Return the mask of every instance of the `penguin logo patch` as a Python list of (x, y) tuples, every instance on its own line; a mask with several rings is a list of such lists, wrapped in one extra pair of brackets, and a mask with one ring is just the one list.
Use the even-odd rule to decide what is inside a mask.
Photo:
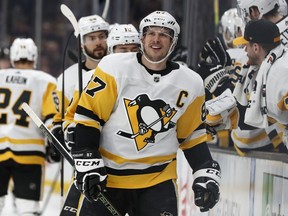
[(177, 124), (171, 120), (176, 113), (175, 108), (171, 108), (169, 104), (160, 99), (154, 100), (150, 100), (147, 94), (141, 94), (134, 99), (130, 99), (124, 98), (124, 102), (129, 121), (132, 131), (132, 133), (127, 132), (119, 130), (117, 134), (123, 137), (130, 139), (134, 139), (138, 151), (144, 149), (148, 143), (155, 143), (155, 138), (158, 133), (166, 132)]

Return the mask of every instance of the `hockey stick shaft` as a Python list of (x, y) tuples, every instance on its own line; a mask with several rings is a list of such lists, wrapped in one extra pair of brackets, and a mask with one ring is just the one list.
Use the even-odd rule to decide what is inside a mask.
[(82, 57), (81, 48), (82, 50), (81, 44), (81, 40), (80, 31), (77, 20), (73, 13), (65, 4), (61, 4), (60, 9), (63, 15), (69, 20), (72, 25), (74, 29), (74, 34), (77, 39), (78, 37), (78, 66), (79, 90), (80, 95), (81, 95), (83, 88), (82, 79), (83, 81), (82, 74)]
[[(23, 103), (22, 106), (23, 109), (36, 125), (44, 134), (55, 147), (67, 160), (70, 164), (73, 168), (74, 166), (74, 161), (72, 157), (63, 146), (40, 119), (30, 107), (27, 103)], [(100, 192), (98, 196), (98, 198), (109, 211), (111, 214), (112, 215), (117, 216), (121, 216), (121, 215), (113, 206), (109, 201), (104, 195), (104, 194)]]
[(57, 139), (50, 131), (46, 126), (34, 112), (27, 103), (23, 103), (22, 106), (22, 107), (36, 125), (44, 134), (49, 140), (50, 142), (54, 144), (55, 148), (65, 157), (72, 167), (73, 165), (74, 167), (74, 161), (72, 157), (62, 145)]

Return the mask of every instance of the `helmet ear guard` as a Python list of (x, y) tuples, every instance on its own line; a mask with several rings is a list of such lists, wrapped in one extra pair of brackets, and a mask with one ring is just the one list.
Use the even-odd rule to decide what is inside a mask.
[(11, 64), (14, 68), (15, 66), (15, 62), (22, 60), (20, 59), (25, 59), (29, 61), (34, 62), (34, 68), (36, 68), (38, 54), (37, 52), (37, 48), (34, 42), (31, 38), (16, 38), (13, 42), (10, 49), (10, 58)]

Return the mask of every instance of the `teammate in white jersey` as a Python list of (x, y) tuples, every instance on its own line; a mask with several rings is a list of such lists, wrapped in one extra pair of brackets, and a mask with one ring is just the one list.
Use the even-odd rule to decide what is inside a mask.
[[(244, 37), (236, 38), (233, 42), (237, 45), (241, 44), (246, 46), (245, 50), (249, 59), (249, 63), (253, 69), (247, 72), (248, 76), (241, 83), (243, 88), (235, 88), (234, 95), (241, 104), (247, 106), (244, 119), (245, 123), (254, 127), (263, 128), (267, 131), (268, 126), (274, 123), (279, 123), (285, 126), (288, 124), (288, 112), (287, 101), (288, 89), (286, 83), (288, 79), (287, 71), (288, 49), (282, 45), (281, 45), (279, 28), (273, 23), (267, 20), (261, 19), (262, 20), (251, 21), (246, 25)], [(248, 100), (242, 97), (243, 93), (249, 95)]]
[[(88, 71), (96, 68), (99, 62), (107, 53), (107, 45), (106, 41), (108, 36), (109, 25), (104, 19), (97, 15), (93, 15), (89, 16), (83, 17), (78, 22), (80, 32), (82, 52), (84, 53), (85, 59), (82, 63), (82, 73), (84, 74)], [(65, 111), (72, 98), (74, 90), (76, 85), (79, 85), (78, 63), (75, 63), (64, 71), (57, 79), (57, 95), (59, 99), (59, 112), (55, 115), (54, 120), (55, 123), (62, 123), (62, 115), (61, 113), (62, 109), (63, 75), (64, 77), (64, 111)]]
[[(115, 53), (134, 52), (138, 52), (140, 45), (139, 37), (139, 33), (136, 29), (132, 24), (114, 24), (109, 33), (107, 40), (108, 53), (111, 54)], [(68, 137), (66, 128), (73, 122), (74, 116), (79, 99), (79, 86), (76, 84), (73, 95), (73, 100), (67, 109), (65, 116), (65, 121), (63, 125), (65, 130), (65, 134), (66, 142), (69, 146), (70, 150), (71, 142), (74, 143), (73, 137)], [(83, 87), (85, 87), (90, 80), (94, 72), (94, 69), (89, 71), (83, 75)]]
[[(109, 54), (125, 52), (138, 52), (140, 47), (139, 34), (135, 27), (131, 24), (115, 24), (109, 33), (107, 40), (108, 52)], [(68, 131), (70, 127), (74, 127), (73, 120), (76, 109), (79, 99), (79, 89), (77, 84), (74, 91), (73, 98), (71, 103), (67, 108), (65, 115), (65, 121), (63, 125), (65, 129), (65, 141), (70, 148), (74, 143), (74, 137), (70, 131), (68, 136)], [(78, 209), (77, 211), (81, 211), (80, 215), (86, 215), (93, 214), (93, 208), (89, 207), (94, 204), (84, 199), (82, 199), (83, 203), (78, 203)], [(91, 78), (95, 70), (91, 70), (83, 74), (83, 87), (87, 85)], [(66, 213), (65, 215), (76, 215), (76, 208), (73, 214), (73, 212)], [(79, 191), (76, 192), (80, 193)], [(67, 212), (69, 211), (64, 211)]]
[(81, 95), (74, 118), (76, 125), (76, 143), (72, 150), (72, 154), (75, 161), (75, 183), (77, 187), (87, 198), (93, 202), (95, 211), (100, 215), (112, 215), (98, 198), (99, 191), (103, 193), (117, 210), (123, 215), (132, 210), (132, 215), (177, 215), (176, 160), (176, 153), (178, 148), (182, 149), (193, 171), (194, 182), (193, 187), (195, 194), (195, 204), (200, 207), (200, 211), (207, 211), (215, 205), (219, 199), (220, 168), (218, 163), (212, 159), (206, 143), (205, 114), (205, 95), (202, 78), (187, 67), (166, 60), (176, 46), (180, 28), (174, 17), (164, 11), (155, 11), (141, 20), (139, 28), (140, 32), (141, 53), (121, 53), (105, 56), (98, 65), (91, 80)]
[(16, 205), (19, 215), (31, 216), (39, 214), (39, 201), (41, 198), (43, 187), (45, 157), (45, 142), (44, 135), (34, 123), (29, 118), (21, 107), (23, 102), (28, 103), (35, 112), (49, 128), (52, 124), (53, 115), (57, 112), (53, 100), (52, 93), (56, 88), (56, 79), (50, 75), (42, 71), (36, 70), (37, 52), (37, 48), (31, 38), (16, 38), (13, 43), (10, 50), (10, 58), (13, 68), (0, 70), (0, 97), (1, 97), (0, 130), (0, 213), (3, 207), (5, 195), (7, 194), (8, 184), (11, 177), (14, 184), (13, 191)]
[[(246, 151), (251, 150), (279, 151), (285, 151), (285, 147), (283, 150), (283, 145), (281, 135), (283, 130), (276, 124), (270, 126), (265, 129), (258, 129), (254, 127), (249, 126), (243, 122), (243, 118), (240, 117), (240, 127), (232, 131), (231, 137), (235, 145), (236, 149), (240, 155), (244, 155)], [(288, 18), (280, 13), (280, 5), (282, 5), (282, 0), (238, 0), (237, 3), (238, 11), (243, 20), (245, 21), (261, 19), (265, 19), (269, 20), (277, 25), (280, 31), (282, 44), (287, 47), (288, 45), (288, 29), (286, 24), (288, 20)], [(244, 113), (246, 109), (239, 102), (238, 105), (241, 117), (245, 115)], [(238, 77), (238, 86), (241, 85), (239, 81), (244, 79), (243, 74)], [(248, 63), (243, 71), (248, 70), (249, 65)], [(250, 74), (251, 73), (246, 73), (246, 75)]]
[[(101, 17), (97, 15), (91, 15), (80, 18), (78, 22), (81, 40), (81, 44), (82, 50), (85, 56), (85, 60), (81, 62), (82, 74), (82, 84), (84, 88), (87, 83), (86, 79), (90, 79), (92, 74), (87, 72), (96, 68), (101, 59), (107, 54), (107, 40), (109, 29), (109, 24)], [(67, 108), (73, 97), (74, 89), (79, 86), (79, 78), (78, 63), (75, 63), (64, 71), (57, 79), (57, 94), (59, 103), (58, 106), (58, 111), (54, 118), (54, 126), (52, 132), (58, 139), (61, 143), (69, 145), (69, 143), (65, 143), (63, 135), (62, 124), (63, 118)], [(75, 215), (79, 203), (80, 195), (81, 195), (75, 187), (73, 183), (71, 183), (66, 198), (63, 208), (60, 214), (62, 216), (66, 216)], [(73, 136), (73, 132), (74, 128), (70, 126), (69, 131), (69, 135)], [(63, 90), (63, 81), (64, 83), (64, 93)], [(66, 146), (68, 150), (71, 147)], [(64, 100), (64, 107), (62, 107), (63, 102)]]
[[(246, 106), (241, 100), (237, 100), (237, 110), (234, 111), (237, 112), (233, 117), (235, 122), (237, 122), (238, 127), (232, 130), (231, 137), (233, 141), (235, 147), (237, 151), (240, 155), (245, 155), (246, 152), (250, 150), (277, 151), (286, 151), (281, 138), (282, 134), (282, 129), (276, 124), (270, 125), (266, 128), (256, 128), (249, 125), (244, 122), (244, 118), (246, 110)], [(279, 2), (275, 0), (238, 0), (238, 10), (243, 20), (247, 22), (248, 20), (261, 18), (269, 20), (276, 23), (280, 30), (281, 34), (281, 41), (283, 45), (287, 45), (286, 40), (285, 32), (287, 31), (285, 22), (287, 22), (287, 17), (283, 17), (278, 11), (279, 7)], [(251, 66), (250, 68), (249, 62), (240, 70), (240, 73), (235, 73), (236, 77), (236, 89), (242, 88), (244, 84), (244, 80), (250, 80), (253, 71), (258, 71)], [(242, 94), (242, 98), (247, 98), (246, 92)], [(211, 118), (209, 114), (207, 119)], [(240, 95), (237, 91), (235, 94)], [(218, 50), (215, 47), (214, 50)]]

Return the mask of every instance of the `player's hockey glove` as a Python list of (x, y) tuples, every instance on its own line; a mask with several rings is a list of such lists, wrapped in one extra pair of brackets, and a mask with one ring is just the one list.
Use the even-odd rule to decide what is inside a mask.
[(214, 207), (215, 205), (219, 200), (220, 194), (219, 187), (221, 175), (221, 172), (219, 164), (215, 161), (213, 160), (206, 163), (199, 169), (194, 172), (193, 175), (194, 180), (192, 188), (194, 192), (195, 205), (199, 207), (201, 212), (205, 212)]
[(229, 79), (229, 75), (227, 71), (221, 65), (216, 62), (209, 63), (205, 61), (201, 61), (199, 65), (198, 66), (197, 72), (201, 77), (204, 81), (204, 84), (206, 91), (216, 96), (221, 94), (226, 88), (226, 82), (230, 82)]
[(104, 164), (103, 160), (98, 150), (96, 149), (89, 149), (75, 150), (72, 148), (71, 152), (75, 162), (74, 184), (80, 192), (84, 194), (86, 198), (90, 201), (97, 200), (99, 192), (105, 192), (106, 188), (107, 178), (107, 173)]
[[(46, 141), (46, 160), (50, 163), (52, 163), (59, 162), (61, 158), (61, 154), (60, 153), (53, 144), (53, 142), (52, 144), (48, 138)], [(61, 123), (55, 123), (51, 129), (51, 133), (56, 137), (58, 141), (62, 144), (64, 143), (64, 139), (63, 134)]]
[(218, 37), (216, 37), (216, 38), (208, 40), (202, 49), (200, 56), (202, 60), (206, 61), (207, 63), (211, 63), (216, 61), (219, 64), (223, 66), (223, 68), (228, 67), (226, 66), (231, 66), (232, 62), (230, 56), (225, 49), (224, 45), (222, 43)]

